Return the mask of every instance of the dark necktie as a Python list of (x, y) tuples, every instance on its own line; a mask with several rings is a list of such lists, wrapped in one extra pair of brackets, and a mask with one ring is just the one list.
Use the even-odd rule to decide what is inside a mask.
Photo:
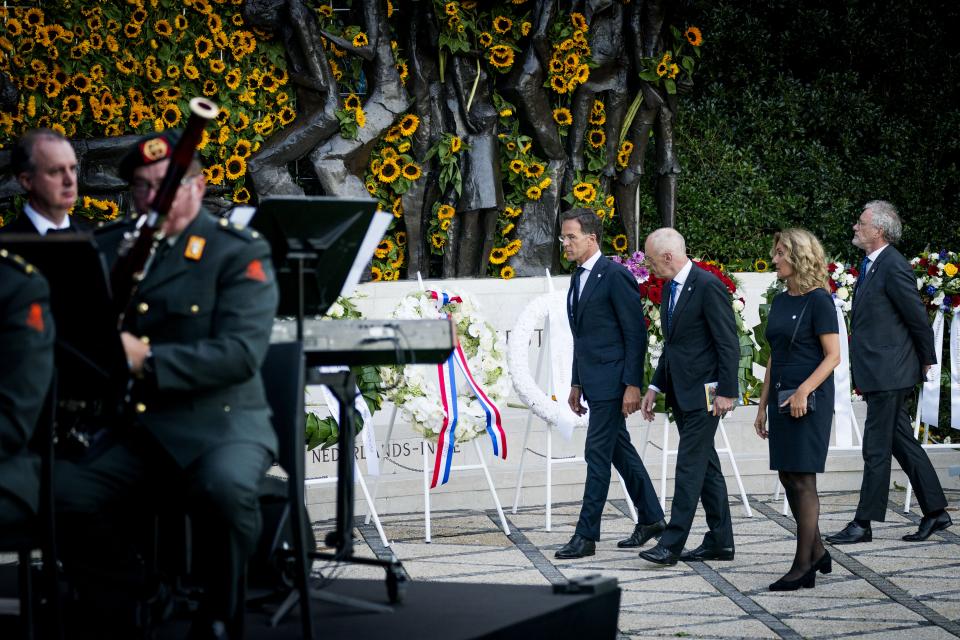
[(865, 256), (861, 262), (859, 275), (856, 282), (854, 290), (854, 294), (855, 296), (862, 284), (866, 281), (869, 268), (871, 262), (870, 258)]
[(674, 280), (671, 280), (670, 285), (670, 296), (668, 304), (667, 317), (667, 332), (669, 332), (672, 326), (672, 316), (674, 311), (676, 299), (676, 292), (680, 284)]
[(580, 278), (585, 270), (582, 266), (576, 269), (573, 278), (573, 294), (571, 304), (572, 315), (575, 320), (577, 316), (578, 303), (580, 295)]

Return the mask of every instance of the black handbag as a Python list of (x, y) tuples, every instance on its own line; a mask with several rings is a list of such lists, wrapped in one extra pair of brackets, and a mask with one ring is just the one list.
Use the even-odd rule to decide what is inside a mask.
[[(785, 414), (790, 414), (790, 408), (789, 404), (783, 405), (797, 390), (796, 388), (788, 389), (781, 389), (782, 372), (775, 386), (777, 393), (777, 407), (778, 413)], [(794, 328), (788, 348), (787, 357), (788, 361), (792, 350), (796, 334), (810, 300), (808, 298), (801, 310)], [(814, 412), (816, 409), (815, 395), (812, 393), (807, 396), (807, 412)]]

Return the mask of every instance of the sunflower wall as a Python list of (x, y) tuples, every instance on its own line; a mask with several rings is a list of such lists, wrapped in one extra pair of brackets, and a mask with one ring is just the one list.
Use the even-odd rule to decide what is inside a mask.
[[(672, 219), (678, 171), (670, 124), (684, 86), (690, 87), (704, 37), (666, 2), (655, 15), (647, 4), (616, 0), (595, 13), (586, 2), (519, 0), (488, 2), (424, 0), (289, 1), (285, 4), (218, 0), (128, 0), (104, 3), (29, 3), (1, 9), (0, 66), (7, 89), (0, 98), (0, 141), (5, 146), (30, 127), (50, 127), (72, 138), (82, 154), (83, 144), (183, 126), (189, 99), (203, 94), (223, 108), (200, 142), (209, 194), (224, 204), (253, 202), (275, 193), (369, 194), (396, 218), (372, 261), (371, 279), (388, 281), (417, 275), (510, 277), (564, 267), (556, 239), (561, 211), (574, 207), (590, 208), (603, 221), (605, 253), (626, 253), (636, 247), (640, 216), (655, 222)], [(123, 185), (105, 169), (106, 176), (83, 174), (76, 213), (102, 219), (120, 215)], [(636, 211), (640, 174), (657, 174), (657, 211)], [(659, 37), (642, 39), (632, 24), (648, 24)], [(7, 182), (0, 197), (14, 194)]]

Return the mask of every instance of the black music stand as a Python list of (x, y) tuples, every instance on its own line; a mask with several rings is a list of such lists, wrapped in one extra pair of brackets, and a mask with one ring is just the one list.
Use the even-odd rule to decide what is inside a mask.
[[(297, 321), (297, 340), (303, 340), (303, 320), (306, 315), (322, 315), (334, 303), (346, 284), (370, 259), (376, 243), (370, 246), (368, 236), (378, 203), (372, 199), (352, 199), (328, 197), (287, 196), (264, 198), (251, 226), (264, 235), (272, 249), (272, 258), (280, 291), (279, 315), (294, 315)], [(356, 385), (354, 374), (348, 370), (331, 373), (307, 370), (307, 383), (327, 385), (339, 402), (339, 421), (337, 503), (337, 522), (335, 531), (328, 533), (325, 539), (326, 544), (335, 548), (335, 553), (313, 551), (307, 554), (311, 560), (322, 559), (378, 566), (385, 570), (390, 601), (397, 602), (406, 574), (398, 560), (380, 560), (353, 556), (354, 450), (355, 435), (352, 415)], [(392, 611), (383, 605), (335, 596), (311, 588), (311, 596), (373, 611)], [(293, 607), (299, 595), (293, 590), (272, 617), (274, 625)]]
[[(270, 244), (280, 293), (278, 315), (297, 317), (297, 340), (303, 340), (303, 320), (306, 315), (323, 315), (336, 300), (348, 279), (377, 207), (377, 201), (372, 199), (353, 199), (316, 196), (265, 197), (260, 203), (258, 213), (251, 226), (263, 234)], [(363, 256), (364, 264), (372, 256)]]
[(78, 233), (41, 236), (34, 234), (0, 234), (0, 245), (21, 256), (33, 265), (45, 276), (50, 288), (51, 309), (56, 325), (55, 356), (59, 410), (95, 420), (98, 427), (109, 426), (120, 418), (130, 375), (113, 310), (105, 263), (91, 234)]

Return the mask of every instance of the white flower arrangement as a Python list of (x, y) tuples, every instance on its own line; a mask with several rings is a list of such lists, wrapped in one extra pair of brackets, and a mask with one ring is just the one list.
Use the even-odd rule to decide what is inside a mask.
[[(506, 360), (506, 344), (490, 323), (484, 319), (476, 302), (466, 294), (457, 294), (463, 302), (451, 302), (439, 308), (428, 292), (415, 291), (402, 298), (390, 316), (399, 319), (441, 319), (444, 313), (453, 317), (459, 341), (473, 377), (494, 404), (500, 404), (508, 398), (511, 388), (511, 383)], [(439, 392), (439, 385), (436, 365), (382, 366), (380, 370), (387, 398), (396, 405), (402, 418), (427, 440), (435, 443), (442, 428), (445, 415)], [(455, 432), (455, 442), (466, 442), (486, 433), (486, 414), (466, 380), (458, 373), (456, 381), (458, 402), (458, 420)]]

